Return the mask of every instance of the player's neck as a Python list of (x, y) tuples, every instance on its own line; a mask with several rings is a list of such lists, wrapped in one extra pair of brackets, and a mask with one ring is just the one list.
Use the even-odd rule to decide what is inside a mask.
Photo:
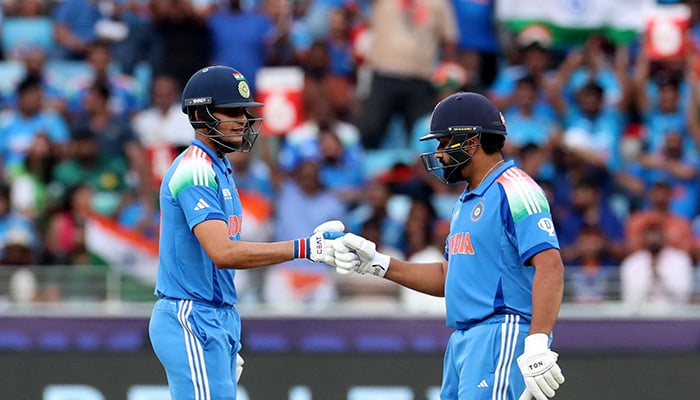
[(470, 190), (474, 190), (492, 173), (500, 166), (506, 161), (498, 154), (497, 156), (485, 158), (482, 162), (478, 164), (478, 167), (472, 175), (471, 179), (468, 180), (470, 186)]

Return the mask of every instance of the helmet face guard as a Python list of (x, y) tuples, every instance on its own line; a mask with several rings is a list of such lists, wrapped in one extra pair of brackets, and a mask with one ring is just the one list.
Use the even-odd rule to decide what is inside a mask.
[[(217, 151), (224, 153), (236, 152), (250, 152), (259, 135), (262, 125), (263, 118), (255, 117), (244, 108), (245, 119), (230, 119), (222, 120), (215, 118), (208, 105), (200, 105), (192, 107), (188, 107), (188, 114), (190, 114), (190, 122), (197, 134), (209, 138), (217, 147)], [(218, 129), (219, 124), (227, 122), (232, 122), (245, 124), (242, 134), (225, 134)], [(224, 142), (219, 138), (240, 136), (242, 139), (240, 143), (236, 145)], [(196, 120), (195, 111), (200, 118)], [(199, 130), (206, 129), (206, 133)]]
[[(420, 140), (437, 139), (448, 137), (450, 138), (449, 142), (443, 147), (439, 146), (437, 150), (420, 154), (421, 161), (428, 172), (440, 181), (444, 183), (455, 183), (465, 179), (461, 174), (462, 169), (472, 158), (476, 149), (480, 146), (481, 134), (481, 130), (479, 127), (467, 126), (462, 127), (451, 127), (446, 131), (441, 133), (437, 132), (430, 133), (431, 138), (425, 137)], [(473, 143), (467, 144), (470, 140)], [(475, 136), (477, 140), (472, 140)]]
[[(250, 88), (245, 77), (238, 71), (230, 67), (224, 66), (210, 66), (199, 70), (188, 81), (183, 91), (182, 102), (182, 110), (188, 115), (190, 123), (197, 133), (211, 140), (216, 146), (218, 152), (227, 153), (236, 151), (243, 152), (250, 152), (260, 132), (263, 119), (255, 117), (249, 112), (247, 108), (264, 106), (262, 104), (253, 100)], [(225, 108), (242, 108), (246, 119), (239, 119), (219, 120), (213, 115), (212, 110)], [(236, 122), (244, 126), (242, 133), (225, 134), (218, 128), (220, 123)], [(225, 142), (220, 138), (241, 136), (241, 143), (235, 145)]]

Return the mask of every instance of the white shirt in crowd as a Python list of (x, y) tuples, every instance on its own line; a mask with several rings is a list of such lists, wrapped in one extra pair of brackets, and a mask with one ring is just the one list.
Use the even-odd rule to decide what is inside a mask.
[(634, 311), (672, 313), (683, 309), (683, 305), (688, 303), (692, 294), (694, 282), (694, 275), (692, 261), (689, 255), (684, 251), (666, 246), (659, 253), (655, 260), (649, 250), (641, 250), (633, 253), (623, 260), (621, 267), (621, 279), (622, 299), (624, 304)]

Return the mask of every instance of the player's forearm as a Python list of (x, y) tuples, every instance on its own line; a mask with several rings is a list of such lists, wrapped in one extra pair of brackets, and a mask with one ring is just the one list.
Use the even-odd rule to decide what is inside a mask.
[(440, 297), (444, 297), (444, 289), (446, 270), (442, 263), (412, 263), (392, 258), (389, 269), (384, 277), (396, 283), (419, 292)]
[(220, 268), (243, 269), (251, 269), (289, 261), (294, 259), (294, 245), (293, 241), (262, 243), (239, 241), (230, 241), (228, 246), (209, 255), (214, 263)]
[(537, 267), (533, 281), (532, 292), (532, 318), (530, 330), (530, 334), (535, 333), (543, 333), (550, 334), (557, 319), (563, 295), (563, 268), (555, 264), (553, 265), (545, 265)]

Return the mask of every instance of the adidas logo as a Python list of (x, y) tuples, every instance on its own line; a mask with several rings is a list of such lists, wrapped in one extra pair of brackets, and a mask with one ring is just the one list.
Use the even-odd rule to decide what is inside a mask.
[(210, 207), (204, 200), (200, 198), (195, 207), (194, 206), (194, 211), (197, 211)]
[(477, 386), (477, 387), (482, 388), (487, 388), (489, 387), (488, 383), (484, 380), (482, 380)]

